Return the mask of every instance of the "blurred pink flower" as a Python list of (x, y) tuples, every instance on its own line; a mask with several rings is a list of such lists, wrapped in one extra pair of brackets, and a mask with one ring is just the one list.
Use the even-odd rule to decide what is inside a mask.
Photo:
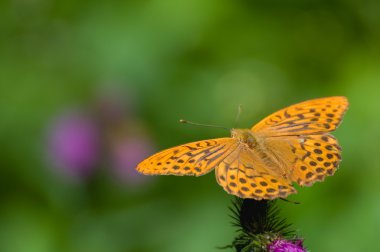
[(147, 137), (130, 137), (124, 136), (123, 139), (118, 139), (118, 141), (113, 144), (111, 152), (111, 157), (115, 175), (119, 179), (133, 185), (139, 184), (147, 180), (147, 176), (138, 173), (135, 169), (138, 163), (153, 153), (154, 149), (153, 144)]
[(71, 112), (59, 116), (51, 125), (48, 137), (49, 154), (54, 166), (62, 171), (66, 174), (71, 176), (80, 177), (88, 176), (96, 166), (98, 159), (100, 148), (100, 142), (98, 129), (93, 119), (87, 115), (79, 112)]

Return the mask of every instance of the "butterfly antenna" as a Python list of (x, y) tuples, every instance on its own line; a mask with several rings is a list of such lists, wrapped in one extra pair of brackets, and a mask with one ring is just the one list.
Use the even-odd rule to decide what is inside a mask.
[(239, 104), (238, 109), (238, 110), (235, 120), (234, 124), (234, 128), (235, 128), (237, 124), (241, 114), (242, 110), (242, 104)]
[(181, 119), (180, 118), (179, 122), (185, 124), (189, 124), (199, 126), (210, 127), (217, 128), (221, 128), (229, 131), (232, 129), (229, 129), (229, 128), (217, 125), (202, 124), (189, 121)]

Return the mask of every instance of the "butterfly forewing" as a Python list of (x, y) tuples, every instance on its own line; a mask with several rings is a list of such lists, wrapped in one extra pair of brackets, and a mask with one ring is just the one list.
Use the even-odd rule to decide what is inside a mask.
[(137, 170), (142, 173), (148, 175), (193, 175), (198, 176), (206, 174), (214, 168), (231, 152), (236, 148), (237, 144), (235, 140), (231, 138), (218, 138), (190, 143), (171, 148), (160, 152), (150, 157), (139, 164)]
[(252, 127), (252, 131), (256, 132), (260, 132), (269, 136), (299, 135), (310, 134), (323, 134), (335, 130), (339, 125), (345, 112), (349, 106), (346, 97), (336, 96), (335, 97), (331, 97), (315, 99), (299, 103), (288, 107), (278, 111), (265, 118), (257, 124)]

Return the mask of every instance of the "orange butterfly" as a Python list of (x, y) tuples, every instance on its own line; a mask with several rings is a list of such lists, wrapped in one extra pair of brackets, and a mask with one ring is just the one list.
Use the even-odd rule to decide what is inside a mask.
[(326, 176), (333, 175), (341, 160), (341, 148), (335, 138), (328, 133), (335, 130), (339, 125), (348, 106), (348, 100), (344, 97), (337, 96), (310, 100), (290, 106), (272, 114), (261, 121), (250, 129), (231, 129), (231, 137), (207, 140), (190, 143), (165, 150), (154, 155), (141, 162), (137, 167), (138, 172), (148, 175), (188, 175), (201, 176), (215, 169), (217, 182), (223, 187), (225, 191), (241, 198), (252, 198), (258, 200), (264, 199), (285, 198), (296, 191), (292, 185), (293, 181), (302, 186), (309, 186), (318, 181), (323, 181)]

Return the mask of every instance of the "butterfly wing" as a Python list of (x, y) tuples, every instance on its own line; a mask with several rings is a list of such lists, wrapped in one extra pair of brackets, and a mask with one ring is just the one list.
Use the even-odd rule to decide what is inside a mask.
[[(336, 139), (331, 134), (325, 134), (321, 135), (308, 135), (300, 136), (278, 137), (268, 138), (266, 141), (267, 148), (282, 160), (287, 160), (287, 165), (289, 173), (288, 175), (291, 180), (302, 186), (309, 186), (318, 181), (322, 181), (326, 178), (324, 177), (333, 175), (337, 169), (341, 160), (341, 149)], [(283, 146), (283, 148), (279, 148), (279, 146)]]
[(265, 148), (271, 152), (273, 156), (282, 161), (284, 169), (288, 172), (288, 178), (300, 185), (311, 185), (315, 182), (324, 180), (326, 176), (333, 175), (339, 165), (341, 158), (341, 149), (336, 139), (328, 133), (336, 129), (341, 122), (343, 116), (348, 107), (348, 102), (346, 98), (338, 96), (311, 100), (296, 104), (276, 112), (264, 119), (252, 128), (255, 133), (264, 137), (264, 142)]
[(323, 134), (335, 130), (339, 125), (345, 112), (348, 107), (348, 103), (347, 98), (340, 96), (336, 96), (334, 97), (329, 97), (310, 100), (293, 105), (278, 111), (265, 118), (257, 124), (252, 127), (252, 131), (270, 136), (285, 136), (294, 135), (317, 134)]
[(236, 149), (223, 159), (215, 169), (217, 182), (223, 187), (225, 191), (241, 198), (250, 198), (258, 200), (265, 199), (272, 199), (280, 197), (285, 198), (290, 194), (296, 193), (296, 191), (289, 181), (283, 178), (264, 164), (256, 155), (253, 151), (249, 149), (244, 145), (239, 145)]
[(218, 138), (209, 140), (199, 141), (171, 148), (160, 152), (142, 161), (137, 167), (138, 172), (148, 175), (179, 175), (177, 176), (189, 175), (200, 176), (206, 174), (214, 168), (237, 147), (237, 143), (235, 139), (229, 138)]

